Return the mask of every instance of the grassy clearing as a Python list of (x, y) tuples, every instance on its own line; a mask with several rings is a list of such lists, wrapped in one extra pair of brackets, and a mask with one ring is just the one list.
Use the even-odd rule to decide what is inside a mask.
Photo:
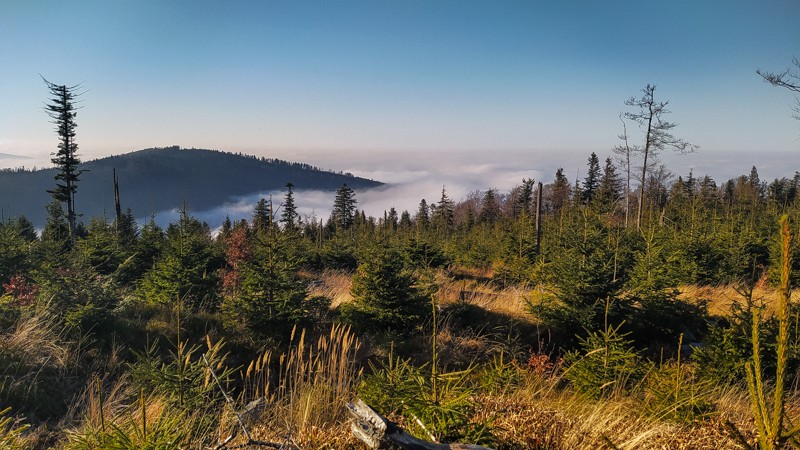
[[(166, 392), (142, 390), (128, 375), (119, 375), (123, 351), (112, 347), (113, 361), (99, 361), (86, 366), (87, 358), (79, 342), (68, 340), (55, 319), (45, 314), (21, 317), (0, 336), (0, 351), (3, 395), (0, 418), (0, 444), (10, 448), (53, 448), (76, 449), (103, 448), (192, 448), (217, 444), (239, 428), (232, 411), (256, 404), (243, 418), (253, 439), (292, 443), (302, 449), (364, 449), (351, 434), (344, 404), (357, 396), (369, 361), (377, 361), (386, 356), (370, 342), (363, 342), (350, 329), (336, 325), (316, 334), (296, 329), (286, 350), (279, 353), (265, 351), (240, 365), (225, 388), (235, 395), (235, 405), (220, 404), (203, 412), (186, 411)], [(523, 323), (525, 332), (535, 333), (535, 323), (526, 312), (527, 301), (543, 293), (520, 288), (501, 288), (479, 277), (453, 278), (444, 272), (437, 274), (439, 303), (443, 312), (437, 328), (438, 356), (444, 369), (459, 369), (475, 364), (466, 381), (472, 406), (470, 424), (490, 424), (496, 449), (724, 449), (737, 447), (725, 424), (732, 423), (753, 444), (757, 435), (745, 385), (721, 387), (688, 383), (710, 406), (710, 413), (689, 421), (672, 420), (677, 404), (648, 404), (652, 382), (664, 383), (664, 374), (676, 373), (656, 366), (627, 393), (617, 390), (593, 400), (574, 391), (565, 380), (565, 367), (542, 349), (516, 341), (535, 342), (538, 337), (513, 335), (508, 328), (512, 323)], [(63, 392), (75, 392), (69, 411), (52, 433), (53, 425), (21, 413), (30, 401), (63, 399)], [(681, 294), (689, 300), (708, 299), (724, 314), (727, 301), (737, 301), (733, 287), (684, 287)], [(347, 303), (350, 274), (326, 271), (311, 295), (326, 295)], [(793, 418), (800, 410), (800, 394), (795, 387), (787, 393), (786, 409)], [(202, 366), (192, 366), (208, 386), (218, 389)], [(775, 296), (762, 287), (756, 293), (769, 305)], [(117, 375), (93, 376), (82, 384), (78, 373), (104, 373)], [(474, 323), (470, 307), (481, 312), (482, 323)], [(403, 416), (394, 414), (391, 418), (413, 429)], [(247, 441), (241, 432), (231, 445)], [(425, 361), (428, 355), (420, 353), (419, 360)], [(420, 348), (427, 338), (420, 335)], [(62, 389), (57, 398), (52, 389)]]
[[(667, 419), (675, 405), (665, 405), (661, 410), (645, 409), (642, 403), (647, 379), (655, 379), (655, 369), (629, 394), (616, 393), (594, 400), (578, 394), (564, 384), (563, 370), (545, 354), (532, 353), (527, 364), (515, 360), (507, 365), (506, 374), (493, 381), (485, 374), (475, 376), (475, 410), (472, 422), (491, 422), (497, 449), (718, 449), (737, 448), (737, 443), (730, 435), (726, 423), (731, 422), (753, 444), (757, 438), (745, 385), (725, 387), (703, 386), (701, 394), (711, 405), (712, 413), (706, 417), (686, 423)], [(533, 324), (526, 311), (528, 299), (541, 297), (543, 293), (516, 287), (502, 289), (479, 277), (466, 277), (456, 281), (440, 272), (437, 296), (443, 308), (466, 304)], [(453, 363), (460, 357), (472, 360), (501, 352), (497, 339), (487, 329), (466, 331), (452, 324), (453, 318), (444, 317), (437, 339), (441, 348), (440, 358)], [(325, 448), (362, 448), (350, 435), (347, 425), (335, 414), (322, 426), (302, 427), (302, 420), (289, 427), (295, 431), (294, 438)], [(732, 286), (700, 287), (686, 286), (681, 289), (683, 298), (689, 301), (709, 300), (714, 313), (724, 315), (738, 295)], [(351, 300), (344, 293), (350, 276), (343, 273), (325, 273), (317, 294), (334, 296), (340, 303)], [(287, 430), (287, 420), (275, 421), (280, 416), (296, 417), (276, 409), (259, 429), (265, 436), (279, 436)], [(755, 295), (769, 305), (775, 296), (768, 288), (759, 287)], [(786, 402), (789, 410), (800, 410), (797, 392)], [(392, 417), (403, 425), (403, 417)]]
[(303, 448), (342, 448), (341, 445), (354, 442), (349, 433), (340, 426), (346, 422), (345, 404), (352, 400), (355, 384), (360, 380), (362, 372), (355, 362), (362, 344), (348, 328), (334, 325), (327, 334), (322, 335), (314, 342), (309, 342), (305, 331), (294, 330), (289, 351), (276, 357), (269, 352), (263, 353), (249, 363), (244, 372), (244, 382), (243, 403), (263, 398), (265, 405), (254, 418), (253, 434), (258, 439), (279, 442), (288, 438)]
[[(743, 295), (738, 292), (735, 286), (731, 285), (722, 285), (718, 286), (680, 286), (681, 299), (692, 302), (707, 300), (708, 304), (709, 313), (713, 315), (724, 316), (728, 315), (733, 304), (743, 304)], [(765, 315), (771, 315), (775, 314), (779, 296), (778, 292), (773, 288), (768, 286), (761, 282), (754, 287), (753, 292), (753, 300), (755, 304), (766, 306)], [(792, 291), (791, 296), (795, 298), (800, 294), (800, 289), (796, 289)]]
[(342, 304), (351, 302), (353, 298), (350, 292), (352, 281), (352, 273), (340, 271), (331, 271), (327, 270), (320, 274), (303, 274), (314, 280), (309, 287), (309, 296), (322, 296), (331, 299), (331, 308), (335, 308)]

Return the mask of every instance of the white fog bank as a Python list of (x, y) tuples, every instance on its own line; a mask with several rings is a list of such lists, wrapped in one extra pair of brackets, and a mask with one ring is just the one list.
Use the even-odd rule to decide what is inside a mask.
[[(471, 192), (495, 189), (502, 193), (507, 192), (527, 177), (546, 183), (552, 182), (556, 169), (563, 166), (565, 174), (573, 184), (576, 176), (581, 180), (585, 177), (587, 160), (591, 150), (584, 154), (574, 151), (493, 151), (475, 152), (453, 151), (393, 151), (349, 153), (345, 152), (277, 152), (260, 155), (302, 162), (383, 182), (384, 186), (366, 190), (356, 190), (357, 207), (369, 216), (382, 217), (384, 212), (393, 206), (399, 213), (406, 209), (413, 215), (423, 197), (429, 204), (438, 202), (444, 185), (449, 197), (456, 201), (464, 200)], [(715, 152), (702, 150), (690, 155), (662, 155), (662, 160), (675, 176), (687, 175), (691, 169), (694, 175), (701, 177), (707, 174), (720, 184), (730, 178), (749, 173), (752, 166), (757, 166), (762, 180), (792, 176), (796, 170), (800, 170), (800, 156), (793, 153), (767, 152)], [(206, 211), (191, 211), (192, 215), (216, 228), (229, 216), (231, 220), (250, 219), (256, 202), (271, 195), (276, 210), (282, 202), (286, 192), (279, 190), (254, 193), (246, 196), (233, 198), (222, 206)], [(305, 220), (327, 220), (331, 210), (335, 193), (312, 190), (297, 190), (294, 195), (300, 216)], [(177, 218), (177, 211), (166, 211), (156, 215), (157, 223), (164, 225)], [(602, 163), (612, 152), (596, 152)]]

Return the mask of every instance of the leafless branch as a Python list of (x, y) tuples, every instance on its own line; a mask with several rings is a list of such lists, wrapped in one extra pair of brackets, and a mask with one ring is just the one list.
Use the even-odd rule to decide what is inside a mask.
[(204, 354), (202, 356), (203, 362), (207, 367), (221, 392), (227, 404), (231, 406), (238, 423), (247, 440), (245, 443), (229, 446), (229, 444), (236, 436), (238, 432), (235, 431), (212, 449), (219, 450), (241, 448), (252, 445), (280, 449), (288, 449), (290, 438), (288, 438), (281, 444), (253, 439), (246, 427), (242, 418), (242, 413), (247, 413), (255, 409), (259, 401), (251, 402), (240, 412), (235, 409), (235, 405), (233, 400), (225, 390), (222, 385), (217, 375)]

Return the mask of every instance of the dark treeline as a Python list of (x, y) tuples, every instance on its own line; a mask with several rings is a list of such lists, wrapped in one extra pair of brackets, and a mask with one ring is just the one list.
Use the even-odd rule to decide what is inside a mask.
[[(281, 189), (290, 180), (300, 189), (314, 189), (333, 191), (346, 182), (355, 188), (379, 187), (379, 182), (323, 170), (306, 164), (283, 161), (276, 159), (250, 157), (218, 151), (174, 147), (146, 149), (121, 155), (107, 157), (82, 163), (78, 192), (76, 196), (76, 211), (84, 216), (86, 223), (91, 217), (105, 215), (112, 217), (114, 209), (113, 171), (118, 175), (121, 197), (126, 206), (139, 218), (159, 212), (175, 210), (185, 204), (195, 211), (202, 211), (220, 206), (234, 197)], [(45, 207), (52, 198), (46, 191), (53, 183), (54, 176), (59, 173), (59, 167), (32, 171), (15, 169), (0, 172), (0, 209), (5, 217), (24, 215), (40, 229), (46, 218)]]

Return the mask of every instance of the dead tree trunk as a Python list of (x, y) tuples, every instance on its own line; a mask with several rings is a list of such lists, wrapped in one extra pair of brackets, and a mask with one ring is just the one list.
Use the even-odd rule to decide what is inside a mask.
[(542, 211), (543, 203), (542, 205), (543, 187), (542, 182), (538, 182), (537, 186), (536, 201), (535, 232), (536, 230), (536, 250), (538, 255), (540, 253), (541, 245), (541, 238), (542, 232), (541, 225), (542, 215)]
[(116, 222), (118, 225), (121, 221), (121, 216), (122, 214), (121, 209), (118, 179), (115, 168), (112, 168), (114, 189), (114, 198), (115, 206)]
[(438, 444), (416, 438), (408, 434), (401, 428), (378, 413), (358, 398), (354, 403), (348, 403), (347, 407), (351, 415), (355, 419), (351, 425), (351, 430), (356, 437), (366, 444), (369, 448), (383, 450), (493, 450), (486, 447), (470, 444)]

